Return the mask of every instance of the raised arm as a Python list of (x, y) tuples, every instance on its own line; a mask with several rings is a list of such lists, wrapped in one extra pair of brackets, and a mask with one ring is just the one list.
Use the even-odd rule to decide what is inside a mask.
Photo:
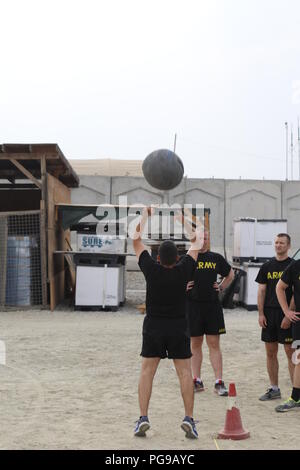
[(142, 212), (142, 216), (139, 223), (138, 223), (133, 236), (133, 247), (137, 258), (138, 260), (140, 256), (143, 251), (147, 249), (146, 247), (142, 241), (142, 236), (143, 230), (148, 219), (148, 216), (152, 214), (153, 210), (149, 207), (145, 207)]
[(191, 245), (187, 253), (187, 255), (191, 256), (195, 261), (197, 261), (199, 250), (203, 247), (204, 234), (204, 230), (202, 224), (196, 222), (196, 228), (194, 229), (185, 216), (180, 212), (178, 212), (175, 217), (176, 220), (183, 225), (185, 229), (189, 239), (191, 243)]

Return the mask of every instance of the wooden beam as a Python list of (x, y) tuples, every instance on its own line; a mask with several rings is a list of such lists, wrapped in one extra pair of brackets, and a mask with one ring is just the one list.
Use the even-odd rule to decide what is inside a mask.
[(21, 164), (16, 160), (13, 158), (9, 158), (9, 161), (15, 165), (19, 170), (21, 172), (29, 179), (40, 189), (42, 189), (42, 185), (27, 169)]
[(39, 190), (36, 186), (36, 185), (29, 183), (19, 183), (12, 184), (0, 183), (0, 190), (3, 189), (10, 189), (14, 190), (23, 189), (30, 189)]
[[(8, 160), (12, 158), (16, 159), (17, 160), (38, 160), (42, 159), (40, 154), (32, 153), (6, 153), (1, 153), (0, 151), (0, 160)], [(55, 154), (48, 154), (50, 155), (46, 155), (46, 159), (55, 160), (59, 160), (59, 156)]]
[[(0, 169), (0, 179), (6, 179), (10, 178), (21, 179), (23, 180), (28, 179), (22, 174), (24, 173), (18, 172), (14, 167), (14, 169), (7, 170), (9, 169), (4, 170)], [(36, 170), (31, 170), (31, 173), (38, 178), (40, 178), (40, 170), (38, 170), (34, 169)]]
[(9, 211), (1, 212), (0, 215), (3, 216), (15, 216), (36, 214), (40, 214), (40, 210), (27, 210), (25, 211)]

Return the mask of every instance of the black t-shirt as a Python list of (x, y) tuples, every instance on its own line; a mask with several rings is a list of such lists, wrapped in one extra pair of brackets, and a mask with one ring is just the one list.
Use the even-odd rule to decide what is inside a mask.
[[(264, 307), (275, 308), (281, 308), (277, 298), (276, 291), (276, 286), (278, 281), (281, 277), (284, 270), (288, 267), (292, 260), (288, 256), (285, 260), (279, 261), (274, 257), (269, 261), (263, 264), (260, 269), (255, 280), (258, 284), (266, 284), (267, 286)], [(286, 291), (286, 296), (289, 305), (292, 295), (292, 289), (290, 286)]]
[(298, 261), (292, 261), (292, 263), (286, 268), (281, 277), (281, 280), (290, 287), (293, 288), (294, 298), (297, 312), (300, 312), (300, 260), (296, 260)]
[(207, 252), (198, 254), (194, 276), (190, 279), (194, 280), (194, 286), (188, 293), (188, 298), (198, 302), (219, 302), (218, 292), (214, 289), (213, 285), (217, 280), (218, 274), (225, 278), (230, 273), (231, 267), (222, 255), (208, 250)]
[(138, 263), (146, 279), (146, 308), (147, 316), (151, 317), (176, 318), (185, 318), (185, 302), (186, 286), (189, 279), (190, 279), (195, 268), (195, 261), (191, 256), (187, 255), (183, 256), (177, 264), (172, 268), (165, 268), (151, 257), (146, 249), (140, 255)]

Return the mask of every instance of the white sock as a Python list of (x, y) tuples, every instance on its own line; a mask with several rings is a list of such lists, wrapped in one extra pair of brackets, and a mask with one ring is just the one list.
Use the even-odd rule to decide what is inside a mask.
[(271, 385), (272, 390), (274, 391), (278, 391), (279, 389), (280, 388), (276, 385)]
[(221, 381), (223, 380), (221, 379), (217, 379), (215, 382), (215, 384), (217, 384)]

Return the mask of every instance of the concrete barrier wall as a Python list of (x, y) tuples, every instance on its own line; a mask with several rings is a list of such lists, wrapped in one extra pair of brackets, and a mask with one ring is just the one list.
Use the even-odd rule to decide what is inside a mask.
[(283, 206), (283, 218), (286, 218), (288, 221), (288, 231), (292, 238), (292, 246), (294, 251), (300, 247), (300, 182), (286, 182), (282, 184), (283, 188), (282, 192)]
[(179, 186), (169, 192), (158, 191), (153, 188), (141, 177), (114, 177), (92, 176), (80, 176), (80, 187), (72, 190), (72, 203), (84, 204), (111, 203), (117, 204), (123, 196), (126, 196), (129, 204), (141, 203), (146, 204), (178, 203), (183, 204), (202, 204), (211, 211), (210, 219), (211, 233), (211, 249), (224, 254), (224, 249), (229, 260), (231, 260), (233, 247), (233, 220), (237, 217), (251, 217), (271, 219), (288, 218), (288, 231), (292, 237), (292, 252), (300, 247), (300, 181), (287, 182), (266, 180), (240, 180), (200, 179), (184, 178)]
[(282, 218), (282, 184), (280, 181), (236, 180), (229, 180), (225, 182), (225, 196), (226, 230), (225, 245), (229, 259), (231, 259), (233, 247), (233, 222), (236, 217), (248, 217), (268, 219), (278, 219)]

